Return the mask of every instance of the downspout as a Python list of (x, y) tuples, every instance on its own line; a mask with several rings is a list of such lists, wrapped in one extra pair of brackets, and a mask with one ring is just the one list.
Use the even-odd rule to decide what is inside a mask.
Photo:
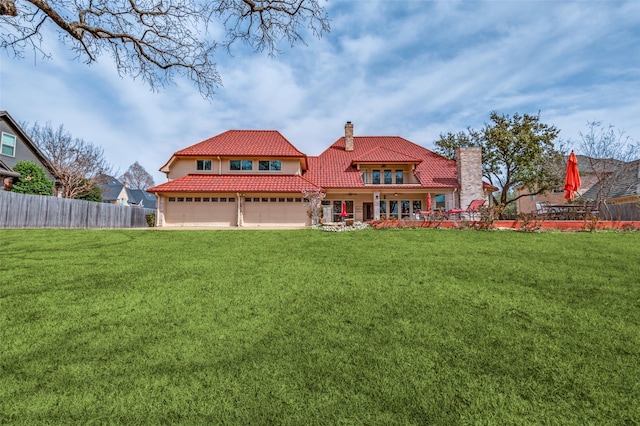
[(243, 194), (237, 192), (237, 226), (239, 227), (243, 227), (243, 219), (242, 198)]

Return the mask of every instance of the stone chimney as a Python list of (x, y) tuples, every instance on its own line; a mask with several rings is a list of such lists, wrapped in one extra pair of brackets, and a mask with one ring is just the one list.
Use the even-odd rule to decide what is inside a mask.
[(349, 120), (345, 125), (345, 150), (348, 151), (353, 151), (354, 149), (353, 129), (353, 125)]
[(467, 208), (471, 202), (476, 199), (485, 199), (485, 195), (483, 190), (482, 171), (482, 165), (481, 148), (476, 147), (470, 148), (460, 148), (456, 149), (456, 157), (457, 175), (460, 188), (459, 200), (460, 202), (460, 208)]

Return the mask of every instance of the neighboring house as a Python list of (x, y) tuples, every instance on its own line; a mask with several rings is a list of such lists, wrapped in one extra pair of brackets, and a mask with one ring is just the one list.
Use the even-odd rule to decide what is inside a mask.
[(308, 157), (297, 149), (277, 131), (231, 130), (176, 152), (160, 170), (166, 174), (169, 181), (149, 189), (158, 196), (157, 226), (310, 226), (309, 206), (302, 193), (306, 190), (322, 190), (327, 195), (323, 201), (323, 221), (339, 222), (344, 204), (349, 218), (364, 221), (389, 217), (413, 218), (416, 212), (425, 210), (428, 193), (432, 198), (432, 208), (448, 209), (467, 206), (473, 199), (488, 199), (490, 192), (497, 189), (482, 181), (481, 153), (479, 148), (459, 149), (456, 161), (447, 159), (400, 137), (353, 137), (353, 124), (347, 122), (344, 135), (318, 157)]
[(126, 184), (111, 176), (106, 175), (102, 175), (97, 178), (102, 195), (102, 202), (127, 206), (131, 206), (156, 209), (156, 199), (155, 195), (140, 189), (129, 189)]
[[(640, 160), (627, 163), (618, 160), (608, 159), (596, 159), (577, 154), (579, 172), (581, 180), (581, 185), (575, 197), (579, 200), (594, 200), (598, 198), (599, 192), (601, 197), (606, 198), (607, 203), (623, 203), (637, 201), (640, 182)], [(517, 211), (521, 213), (531, 213), (536, 211), (536, 202), (547, 202), (551, 204), (564, 204), (568, 201), (564, 197), (563, 185), (548, 193), (526, 196), (517, 200)], [(599, 177), (606, 176), (603, 182), (599, 182)], [(614, 179), (616, 182), (607, 182), (607, 179)], [(517, 193), (522, 193), (524, 189), (519, 189)], [(611, 173), (605, 173), (608, 169)]]
[(31, 139), (10, 115), (7, 111), (0, 111), (0, 176), (3, 180), (5, 190), (12, 185), (9, 179), (15, 179), (20, 176), (12, 168), (20, 161), (30, 161), (42, 167), (48, 178), (54, 181), (56, 180), (54, 175), (53, 168), (50, 162)]
[[(607, 204), (612, 204), (635, 203), (640, 201), (640, 159), (635, 161), (618, 164), (616, 169), (609, 178), (605, 178), (603, 182), (598, 182), (583, 194), (582, 197), (589, 200), (594, 200), (601, 197), (606, 199)], [(615, 181), (607, 181), (611, 178), (615, 178)]]

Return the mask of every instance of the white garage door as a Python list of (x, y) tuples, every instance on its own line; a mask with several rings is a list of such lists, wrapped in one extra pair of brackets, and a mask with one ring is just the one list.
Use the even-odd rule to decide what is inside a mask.
[(237, 226), (237, 198), (226, 196), (197, 196), (184, 194), (168, 197), (165, 207), (165, 223), (170, 226)]
[(302, 227), (306, 226), (311, 222), (307, 214), (308, 203), (304, 202), (300, 194), (295, 194), (298, 196), (290, 195), (286, 195), (266, 196), (262, 195), (246, 196), (244, 200), (244, 213), (243, 217), (245, 226), (286, 226)]

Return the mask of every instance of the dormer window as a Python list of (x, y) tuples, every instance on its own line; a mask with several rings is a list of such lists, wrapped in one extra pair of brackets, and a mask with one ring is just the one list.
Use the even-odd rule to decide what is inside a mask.
[(210, 160), (197, 160), (196, 169), (199, 171), (208, 171), (212, 170), (212, 161)]
[(260, 160), (259, 163), (259, 170), (262, 171), (281, 171), (281, 161), (279, 160)]
[(1, 136), (1, 153), (6, 156), (15, 157), (16, 136), (9, 134), (3, 132)]

